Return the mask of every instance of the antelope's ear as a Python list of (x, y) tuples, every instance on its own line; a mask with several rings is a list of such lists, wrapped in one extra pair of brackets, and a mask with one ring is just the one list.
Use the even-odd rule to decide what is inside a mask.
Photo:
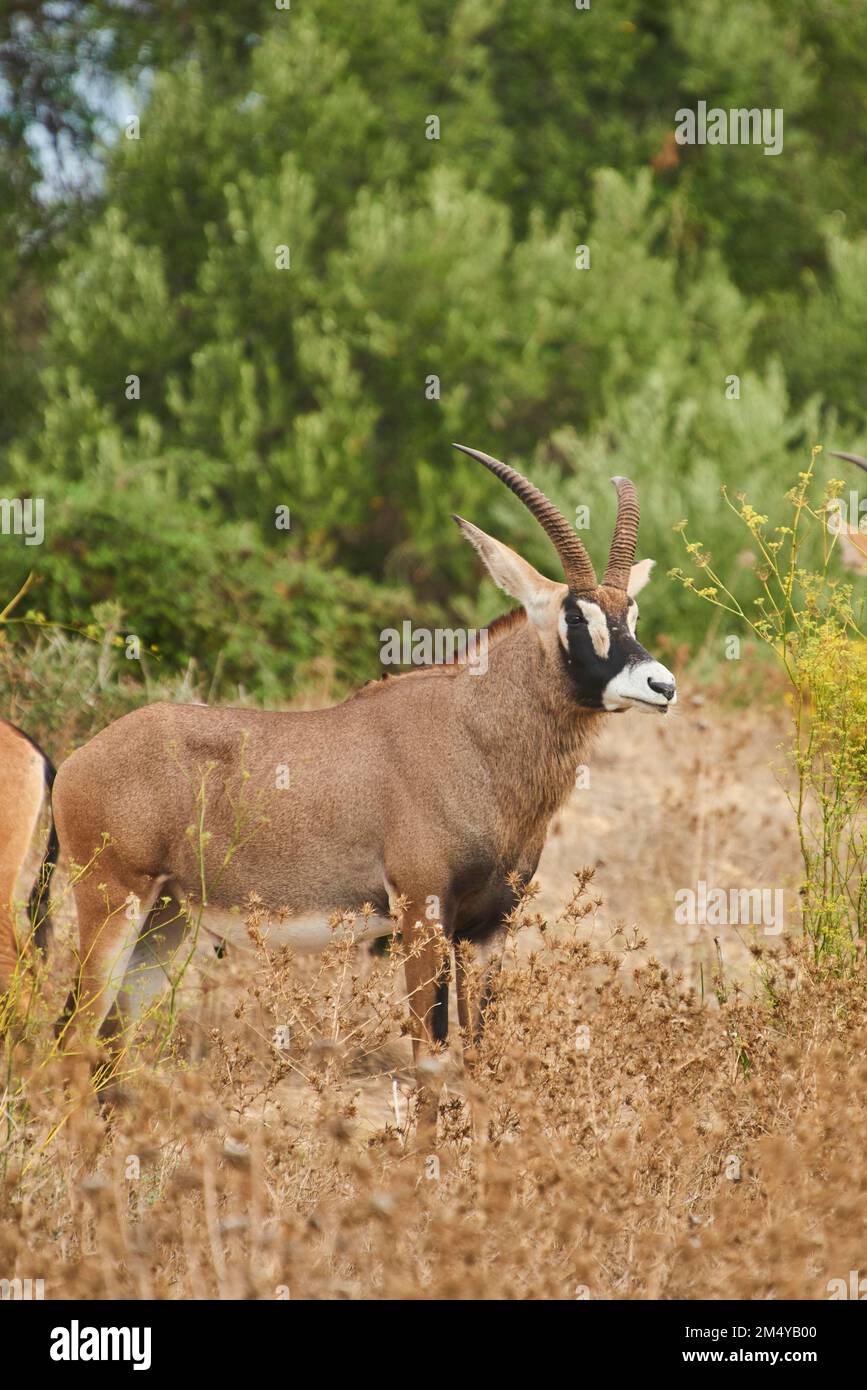
[(558, 597), (563, 587), (539, 573), (536, 569), (510, 548), (471, 523), (455, 515), (454, 519), (467, 539), (479, 553), (493, 581), (504, 591), (523, 605), (531, 621), (537, 626), (541, 626), (552, 617), (552, 598)]
[(632, 566), (627, 587), (627, 592), (630, 597), (635, 597), (645, 586), (649, 581), (655, 561), (651, 559), (646, 559)]

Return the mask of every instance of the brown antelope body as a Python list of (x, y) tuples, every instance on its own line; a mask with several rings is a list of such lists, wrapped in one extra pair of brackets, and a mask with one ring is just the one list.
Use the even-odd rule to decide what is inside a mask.
[[(630, 482), (618, 478), (618, 518), (609, 563), (601, 584), (576, 533), (543, 495), (511, 468), (466, 449), (507, 484), (539, 519), (558, 551), (567, 582), (548, 580), (508, 547), (456, 517), (497, 584), (523, 605), (490, 628), (487, 670), (480, 674), (465, 662), (424, 668), (369, 685), (336, 707), (306, 713), (157, 704), (116, 721), (68, 759), (58, 772), (54, 803), (62, 850), (83, 865), (107, 834), (98, 863), (74, 888), (80, 928), (80, 971), (71, 1030), (87, 1026), (115, 1034), (162, 990), (189, 923), (196, 920), (229, 944), (243, 944), (251, 891), (267, 915), (265, 941), (314, 952), (334, 939), (336, 914), (356, 914), (357, 937), (392, 933), (396, 915), (408, 955), (406, 969), (416, 1060), (447, 1037), (448, 987), (441, 951), (426, 936), (433, 920), (456, 949), (459, 1017), (467, 1041), (478, 1035), (486, 992), (471, 998), (469, 956), (483, 969), (516, 896), (507, 879), (529, 880), (536, 869), (551, 818), (569, 795), (589, 740), (604, 714), (634, 707), (665, 712), (675, 697), (674, 679), (635, 640), (635, 592), (645, 581), (652, 561), (632, 566), (639, 512)], [(206, 838), (187, 829), (204, 825)]]
[(0, 996), (8, 989), (16, 967), (31, 941), (38, 947), (46, 946), (49, 928), (48, 895), (51, 872), (56, 854), (56, 842), (53, 830), (37, 881), (30, 896), (30, 921), (25, 923), (16, 905), (25, 863), (37, 826), (44, 798), (54, 779), (54, 769), (45, 754), (27, 735), (10, 723), (0, 720)]

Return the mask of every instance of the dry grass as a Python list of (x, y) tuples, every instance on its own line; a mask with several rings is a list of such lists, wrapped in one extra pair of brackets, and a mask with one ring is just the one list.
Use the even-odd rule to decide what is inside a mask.
[[(5, 1177), (0, 1266), (10, 1276), (44, 1278), (47, 1297), (120, 1298), (739, 1298), (827, 1297), (827, 1283), (863, 1266), (867, 1218), (863, 1156), (867, 1139), (867, 991), (864, 981), (817, 975), (806, 953), (786, 945), (759, 959), (763, 990), (751, 1000), (721, 982), (705, 1000), (637, 948), (594, 949), (580, 894), (571, 913), (525, 959), (511, 936), (502, 981), (476, 1074), (467, 1078), (455, 1053), (443, 1058), (440, 1145), (435, 1155), (415, 1148), (397, 954), (380, 961), (341, 945), (314, 966), (260, 953), (254, 972), (228, 960), (204, 965), (168, 1051), (159, 1056), (161, 1029), (141, 1048), (123, 1084), (123, 1102), (107, 1129), (70, 1060), (47, 1058), (43, 1035), (16, 1048), (2, 1158)], [(639, 962), (623, 982), (624, 952)]]

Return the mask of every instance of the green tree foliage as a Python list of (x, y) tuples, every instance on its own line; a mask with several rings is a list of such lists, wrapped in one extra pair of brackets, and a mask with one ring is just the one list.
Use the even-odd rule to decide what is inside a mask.
[[(15, 591), (32, 563), (42, 579), (27, 597), (54, 617), (84, 619), (93, 602), (118, 599), (131, 628), (178, 666), (191, 654), (261, 692), (290, 691), (329, 652), (341, 681), (375, 673), (378, 631), (409, 616), (489, 618), (499, 605), (447, 518), (457, 510), (502, 536), (551, 573), (553, 557), (517, 504), (449, 443), (456, 438), (500, 454), (532, 474), (568, 513), (590, 506), (589, 548), (602, 560), (613, 520), (612, 472), (632, 475), (645, 503), (641, 545), (665, 567), (679, 556), (671, 525), (687, 512), (712, 550), (733, 549), (718, 498), (721, 481), (762, 503), (796, 480), (805, 447), (841, 422), (850, 448), (867, 432), (860, 356), (866, 279), (867, 5), (790, 0), (595, 3), (583, 12), (560, 0), (371, 0), (362, 13), (334, 0), (279, 9), (248, 0), (102, 0), (78, 6), (14, 5), (0, 32), (5, 121), (0, 127), (6, 249), (0, 252), (0, 398), (6, 493), (46, 498), (46, 541), (39, 551), (0, 537), (0, 591)], [(677, 146), (675, 110), (697, 104), (784, 109), (784, 152), (769, 158), (757, 146)], [(39, 201), (32, 127), (47, 111), (81, 159), (96, 157), (100, 182)], [(701, 642), (706, 616), (661, 579), (646, 609), (675, 639)], [(95, 96), (99, 82), (125, 83), (112, 125)], [(278, 507), (291, 508), (291, 530), (274, 525)], [(22, 54), (40, 77), (23, 81)]]

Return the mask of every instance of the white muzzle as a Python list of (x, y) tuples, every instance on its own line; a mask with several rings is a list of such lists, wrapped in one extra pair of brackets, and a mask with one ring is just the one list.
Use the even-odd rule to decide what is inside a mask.
[(608, 682), (603, 693), (602, 702), (607, 711), (622, 711), (634, 707), (645, 710), (665, 713), (677, 701), (675, 677), (666, 668), (656, 661), (646, 660), (627, 666)]

